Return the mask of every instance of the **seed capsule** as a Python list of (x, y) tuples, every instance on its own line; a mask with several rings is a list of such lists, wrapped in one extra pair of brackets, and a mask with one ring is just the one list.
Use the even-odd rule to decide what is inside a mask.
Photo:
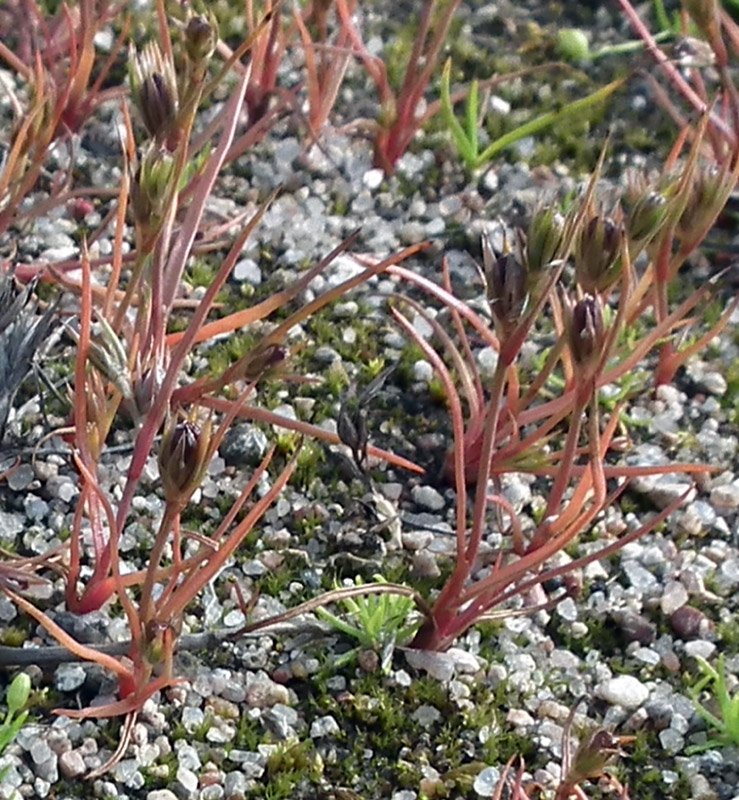
[(526, 272), (518, 260), (511, 254), (495, 255), (488, 238), (484, 236), (482, 244), (486, 283), (487, 283), (487, 296), (496, 331), (501, 340), (505, 341), (515, 329), (520, 321), (528, 301), (527, 278)]
[(585, 292), (593, 294), (606, 291), (613, 286), (620, 274), (621, 266), (621, 242), (624, 229), (610, 218), (596, 215), (585, 222), (579, 236), (575, 253), (575, 268), (577, 281)]
[(167, 427), (163, 436), (159, 453), (158, 462), (166, 500), (173, 503), (186, 503), (201, 482), (208, 464), (208, 450), (210, 438), (210, 424), (203, 430), (190, 420)]
[(188, 57), (194, 64), (201, 64), (211, 58), (215, 49), (218, 38), (217, 28), (214, 19), (209, 19), (202, 15), (195, 15), (189, 21), (185, 30), (185, 49)]
[(577, 366), (583, 368), (591, 367), (600, 357), (605, 340), (604, 321), (600, 302), (596, 296), (586, 295), (583, 299), (577, 302), (571, 312), (568, 327), (569, 346), (574, 361)]

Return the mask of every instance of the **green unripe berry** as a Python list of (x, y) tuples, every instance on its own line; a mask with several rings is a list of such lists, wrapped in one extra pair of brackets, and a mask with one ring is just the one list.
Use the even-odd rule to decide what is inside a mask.
[(584, 32), (579, 29), (567, 28), (559, 31), (556, 40), (556, 51), (558, 56), (567, 61), (574, 62), (580, 62), (589, 58), (590, 52), (588, 40)]

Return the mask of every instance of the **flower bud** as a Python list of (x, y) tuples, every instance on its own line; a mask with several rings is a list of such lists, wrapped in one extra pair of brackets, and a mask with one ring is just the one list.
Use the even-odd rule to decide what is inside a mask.
[(621, 268), (621, 244), (623, 228), (608, 217), (595, 215), (585, 221), (579, 235), (575, 252), (575, 265), (576, 279), (585, 292), (593, 294), (606, 291), (615, 283), (619, 276)]
[(89, 357), (91, 362), (106, 379), (111, 382), (125, 399), (130, 399), (132, 392), (126, 350), (121, 341), (105, 318), (101, 316), (99, 320), (100, 332), (98, 337), (90, 343)]
[(202, 15), (197, 15), (190, 18), (185, 29), (185, 50), (190, 61), (197, 65), (201, 65), (208, 61), (213, 53), (217, 44), (218, 38), (217, 26), (214, 17), (209, 19)]
[(592, 366), (600, 358), (605, 340), (604, 320), (600, 301), (597, 296), (586, 295), (583, 299), (577, 302), (569, 314), (568, 325), (568, 341), (573, 360), (576, 366), (584, 369)]
[(676, 232), (681, 243), (691, 244), (705, 234), (722, 210), (734, 185), (733, 175), (730, 169), (721, 169), (714, 165), (697, 166), (688, 190), (688, 196), (677, 224)]
[(210, 422), (203, 430), (190, 420), (168, 426), (163, 436), (159, 452), (158, 462), (166, 500), (172, 503), (184, 504), (198, 487), (201, 482), (208, 465), (210, 434)]
[(173, 183), (176, 177), (175, 173), (176, 167), (175, 160), (169, 152), (152, 144), (147, 147), (140, 164), (131, 181), (131, 205), (136, 225), (146, 234), (152, 234), (159, 230), (173, 192)]
[(9, 712), (11, 716), (23, 709), (29, 700), (31, 688), (31, 680), (28, 674), (24, 672), (20, 672), (15, 677), (7, 689), (6, 694), (6, 700)]
[(254, 381), (259, 379), (279, 366), (286, 360), (287, 352), (285, 348), (276, 344), (269, 344), (265, 345), (257, 345), (248, 355), (244, 361), (242, 367), (242, 378), (248, 381)]
[(366, 408), (358, 404), (355, 408), (350, 408), (346, 402), (341, 407), (337, 422), (337, 432), (341, 441), (351, 449), (355, 462), (359, 467), (366, 460), (368, 439), (367, 416)]
[(526, 236), (525, 262), (530, 275), (538, 275), (559, 257), (565, 230), (565, 217), (554, 208), (550, 207), (541, 209), (533, 214)]
[(528, 301), (527, 277), (526, 272), (518, 260), (511, 253), (495, 256), (488, 237), (484, 236), (482, 242), (485, 276), (487, 287), (487, 296), (497, 335), (503, 341), (509, 337), (520, 321)]
[(649, 190), (636, 199), (628, 212), (626, 227), (630, 250), (632, 257), (650, 242), (659, 232), (667, 216), (669, 207), (666, 197), (660, 192)]
[(151, 137), (160, 142), (166, 141), (175, 126), (178, 112), (178, 96), (176, 78), (174, 67), (170, 61), (166, 60), (155, 43), (149, 43), (139, 55), (132, 50), (129, 59), (129, 68), (132, 96), (141, 116), (143, 123)]

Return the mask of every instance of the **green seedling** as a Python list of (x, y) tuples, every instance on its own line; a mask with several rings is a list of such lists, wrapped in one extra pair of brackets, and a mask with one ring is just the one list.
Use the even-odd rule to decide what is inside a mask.
[[(342, 656), (337, 663), (341, 664), (350, 662), (360, 650), (372, 650), (381, 653), (383, 671), (388, 669), (395, 646), (407, 643), (419, 627), (419, 621), (412, 616), (416, 604), (412, 597), (395, 594), (385, 593), (342, 598), (341, 602), (346, 612), (346, 618), (337, 615), (324, 608), (319, 608), (315, 611), (319, 617), (333, 626), (336, 630), (357, 641), (358, 646)], [(378, 583), (385, 583), (385, 578), (376, 574), (373, 579)], [(355, 580), (356, 587), (364, 584), (358, 576)]]
[[(0, 727), (0, 754), (2, 754), (7, 746), (12, 743), (25, 723), (28, 716), (28, 710), (23, 710), (29, 699), (31, 687), (30, 677), (22, 671), (13, 679), (6, 692), (6, 700), (8, 707), (8, 711)], [(6, 766), (0, 772), (0, 782), (4, 778), (10, 767)]]
[[(703, 676), (689, 691), (698, 714), (716, 734), (702, 744), (690, 747), (686, 751), (689, 755), (717, 747), (739, 746), (739, 692), (730, 693), (727, 684), (725, 660), (723, 654), (718, 657), (717, 669), (713, 668), (706, 660), (698, 656), (696, 657)], [(720, 717), (712, 713), (698, 700), (700, 693), (709, 685), (713, 688), (714, 700), (720, 712)]]
[(587, 96), (568, 104), (559, 110), (545, 113), (517, 127), (494, 140), (484, 150), (480, 151), (479, 140), (479, 84), (473, 80), (468, 93), (463, 123), (455, 116), (450, 88), (451, 74), (451, 60), (447, 60), (442, 74), (441, 85), (441, 105), (443, 116), (450, 131), (456, 147), (468, 170), (475, 170), (486, 164), (500, 153), (525, 137), (540, 134), (558, 122), (587, 112), (605, 100), (625, 83), (625, 78), (617, 79)]

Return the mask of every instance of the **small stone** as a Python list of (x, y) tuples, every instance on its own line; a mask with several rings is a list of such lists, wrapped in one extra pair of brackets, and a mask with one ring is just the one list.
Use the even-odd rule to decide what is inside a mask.
[(176, 782), (178, 786), (182, 790), (185, 797), (190, 797), (194, 796), (198, 788), (198, 779), (196, 774), (189, 769), (181, 766), (177, 769), (176, 778)]
[(257, 427), (250, 425), (234, 425), (227, 432), (219, 449), (220, 454), (228, 465), (239, 466), (257, 466), (266, 453), (269, 444), (266, 435)]
[(247, 779), (258, 779), (262, 777), (266, 768), (267, 762), (267, 756), (259, 752), (245, 752), (243, 758), (239, 761), (242, 771)]
[(429, 705), (422, 705), (415, 710), (411, 716), (412, 719), (425, 729), (429, 729), (441, 719), (441, 714), (437, 708)]
[(686, 640), (704, 637), (708, 633), (713, 630), (713, 623), (703, 612), (689, 605), (684, 605), (672, 614), (670, 618), (671, 625), (676, 635), (682, 640)]
[(473, 789), (480, 797), (487, 798), (492, 797), (500, 780), (500, 771), (494, 767), (485, 767), (476, 777), (473, 783)]
[(635, 677), (628, 675), (620, 675), (603, 682), (596, 687), (596, 694), (603, 699), (614, 705), (618, 705), (628, 710), (636, 709), (644, 703), (649, 695), (649, 688)]
[(76, 750), (70, 750), (60, 754), (58, 759), (59, 767), (62, 775), (66, 778), (71, 779), (76, 778), (84, 774), (87, 768), (80, 752)]
[(201, 789), (199, 796), (199, 800), (221, 800), (224, 796), (224, 788), (219, 784), (211, 784)]
[(614, 620), (618, 625), (625, 639), (630, 642), (635, 641), (645, 646), (651, 644), (656, 639), (656, 629), (654, 625), (644, 617), (631, 611), (615, 611), (612, 615)]
[(401, 790), (393, 792), (390, 800), (417, 800), (417, 793), (412, 790)]
[(21, 514), (10, 512), (0, 511), (0, 540), (7, 542), (11, 542), (15, 540), (16, 536), (24, 530), (26, 523), (24, 516)]
[(32, 743), (29, 751), (34, 763), (38, 765), (48, 760), (54, 755), (45, 739), (37, 738)]
[(421, 382), (430, 383), (434, 376), (434, 370), (430, 362), (424, 359), (420, 359), (415, 362), (413, 366), (413, 374), (414, 380)]
[(322, 738), (335, 735), (340, 732), (340, 728), (334, 717), (330, 715), (326, 715), (313, 721), (310, 728), (310, 735), (312, 739)]
[(439, 511), (444, 508), (445, 504), (444, 498), (437, 490), (430, 486), (423, 485), (413, 487), (411, 494), (414, 503), (423, 508), (433, 511)]
[(412, 551), (416, 551), (424, 549), (430, 544), (433, 539), (433, 533), (426, 531), (408, 531), (401, 534), (401, 539), (404, 549)]
[(225, 800), (242, 800), (246, 797), (247, 787), (247, 783), (245, 775), (240, 770), (234, 770), (227, 773), (224, 780), (224, 794)]
[(285, 705), (278, 703), (263, 714), (262, 720), (265, 725), (278, 739), (285, 740), (296, 734), (294, 729), (298, 722), (298, 714), (296, 710)]
[(681, 714), (675, 713), (672, 717), (669, 727), (675, 730), (682, 735), (684, 735), (688, 732), (690, 725), (688, 719)]
[(699, 773), (688, 775), (688, 781), (690, 788), (690, 794), (691, 800), (717, 800), (719, 795), (710, 785), (706, 777)]
[(641, 647), (634, 652), (634, 658), (641, 662), (651, 666), (655, 666), (659, 664), (661, 660), (660, 654), (651, 648)]
[(181, 719), (183, 726), (188, 733), (192, 733), (203, 724), (205, 717), (204, 712), (201, 708), (185, 707), (182, 711), (182, 717)]
[(712, 642), (703, 639), (699, 639), (685, 643), (685, 650), (686, 654), (692, 657), (700, 657), (707, 660), (713, 655), (716, 650), (716, 645)]
[(140, 771), (138, 761), (134, 758), (129, 758), (121, 761), (114, 767), (113, 774), (117, 782), (122, 784), (127, 787), (136, 790), (142, 788), (145, 783), (144, 777)]
[(17, 469), (11, 471), (7, 476), (6, 481), (9, 488), (15, 492), (19, 492), (28, 488), (34, 479), (34, 471), (31, 464), (20, 464)]
[(415, 578), (437, 578), (441, 573), (438, 563), (432, 553), (427, 551), (422, 551), (413, 553), (412, 562), (412, 573)]
[(573, 622), (577, 620), (578, 614), (577, 606), (573, 598), (567, 597), (556, 606), (557, 614), (566, 622)]
[(669, 617), (688, 602), (688, 592), (684, 585), (678, 581), (669, 581), (665, 587), (660, 602), (660, 607), (664, 615)]
[(285, 705), (289, 702), (289, 692), (286, 687), (273, 681), (265, 675), (253, 681), (246, 689), (246, 702), (250, 707), (261, 708), (267, 708), (279, 703)]
[(169, 789), (161, 789), (148, 792), (146, 796), (146, 800), (178, 800), (177, 796)]
[(656, 592), (660, 588), (659, 583), (654, 575), (639, 564), (632, 561), (623, 564), (623, 569), (627, 576), (633, 588), (643, 594), (651, 594)]
[(385, 178), (384, 171), (380, 168), (373, 168), (364, 173), (362, 177), (362, 181), (365, 187), (371, 191), (378, 189), (382, 184)]
[(667, 728), (659, 733), (659, 740), (662, 747), (668, 754), (673, 755), (681, 751), (684, 746), (684, 737), (672, 728)]
[(510, 724), (517, 727), (529, 727), (535, 724), (534, 718), (525, 709), (510, 709), (506, 717), (506, 721)]
[(662, 700), (651, 703), (646, 706), (648, 717), (656, 731), (660, 731), (670, 727), (673, 714), (673, 709), (669, 702)]
[(191, 770), (198, 770), (202, 767), (202, 763), (197, 751), (192, 745), (190, 745), (183, 741), (183, 742), (177, 749), (177, 760), (180, 767)]
[(716, 573), (715, 578), (722, 590), (728, 593), (739, 584), (739, 559), (735, 558), (729, 558), (722, 561)]
[(720, 512), (732, 512), (739, 509), (739, 485), (733, 483), (725, 485), (717, 486), (710, 490), (710, 503)]
[(240, 261), (234, 267), (232, 275), (234, 280), (247, 283), (253, 286), (259, 286), (262, 281), (262, 273), (260, 267), (254, 260), (248, 258)]
[(700, 383), (705, 390), (711, 394), (721, 396), (725, 394), (728, 388), (726, 379), (724, 377), (719, 371), (709, 371), (704, 373)]

